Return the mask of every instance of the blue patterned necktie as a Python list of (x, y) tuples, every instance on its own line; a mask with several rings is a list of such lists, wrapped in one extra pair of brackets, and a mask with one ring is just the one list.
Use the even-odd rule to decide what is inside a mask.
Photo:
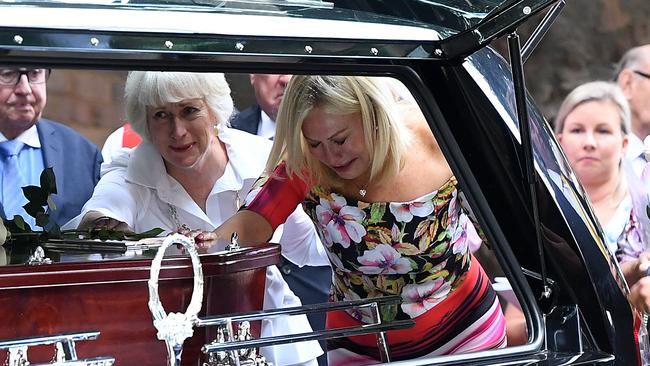
[(2, 195), (4, 212), (7, 219), (11, 219), (17, 214), (26, 217), (26, 213), (22, 206), (27, 202), (20, 188), (24, 186), (24, 180), (19, 168), (18, 159), (18, 155), (25, 144), (15, 139), (0, 142), (0, 153), (2, 156), (3, 169), (2, 178)]

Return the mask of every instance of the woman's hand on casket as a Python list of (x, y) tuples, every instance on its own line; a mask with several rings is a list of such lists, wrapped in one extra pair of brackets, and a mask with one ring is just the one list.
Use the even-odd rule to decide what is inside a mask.
[(127, 233), (133, 233), (133, 231), (127, 224), (123, 222), (107, 216), (97, 211), (90, 211), (85, 214), (80, 223), (78, 227), (79, 230), (99, 230), (104, 229), (117, 231), (121, 231)]
[(181, 234), (194, 239), (197, 244), (202, 243), (212, 242), (216, 240), (217, 236), (215, 232), (211, 231), (197, 230), (191, 230), (186, 227), (181, 227), (177, 229), (177, 233)]
[(254, 212), (244, 210), (237, 213), (227, 220), (219, 227), (213, 231), (191, 230), (186, 227), (180, 227), (177, 232), (192, 238), (198, 243), (213, 242), (219, 240), (231, 240), (233, 233), (237, 233), (239, 238), (240, 242), (266, 242), (271, 236), (273, 232), (272, 228), (268, 222), (260, 215)]

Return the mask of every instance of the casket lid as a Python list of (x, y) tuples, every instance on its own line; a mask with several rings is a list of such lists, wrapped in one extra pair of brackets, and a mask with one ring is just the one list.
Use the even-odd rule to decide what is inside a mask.
[[(145, 281), (149, 280), (151, 263), (157, 249), (119, 251), (115, 250), (69, 249), (60, 249), (60, 246), (43, 243), (46, 258), (52, 261), (48, 264), (32, 265), (27, 264), (29, 255), (33, 252), (34, 247), (0, 247), (0, 290), (6, 289), (51, 286), (81, 285), (95, 283), (107, 283)], [(224, 251), (225, 243), (220, 242), (213, 245), (200, 247), (199, 252), (205, 276), (218, 276), (277, 264), (280, 256), (280, 248), (278, 244), (263, 243), (233, 251)], [(160, 279), (193, 278), (192, 262), (188, 255), (176, 247), (170, 247), (166, 252), (161, 268)], [(106, 242), (102, 245), (112, 245)], [(118, 243), (112, 243), (118, 248)]]

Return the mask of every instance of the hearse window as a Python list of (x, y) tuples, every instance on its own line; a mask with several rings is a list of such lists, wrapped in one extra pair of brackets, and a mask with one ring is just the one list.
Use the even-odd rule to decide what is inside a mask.
[[(309, 227), (317, 228), (312, 248), (287, 248), (283, 261), (298, 257), (310, 261), (308, 267), (332, 266), (314, 287), (322, 290), (333, 285), (332, 296), (337, 302), (394, 295), (400, 298), (401, 305), (385, 306), (380, 314), (385, 321), (413, 321), (413, 327), (387, 336), (392, 360), (409, 359), (409, 355), (452, 354), (526, 345), (530, 331), (519, 301), (508, 278), (512, 276), (499, 262), (491, 244), (437, 140), (415, 97), (404, 84), (395, 78), (364, 76), (233, 74), (210, 76), (195, 82), (184, 77), (166, 78), (158, 72), (137, 72), (127, 81), (128, 72), (54, 69), (47, 83), (47, 104), (43, 117), (70, 126), (104, 151), (104, 159), (111, 162), (112, 171), (103, 177), (82, 213), (62, 228), (69, 229), (85, 223), (84, 216), (96, 211), (101, 213), (89, 223), (103, 229), (121, 228), (140, 233), (160, 226), (165, 232), (200, 230), (208, 232), (242, 208), (256, 212), (275, 229), (291, 212), (277, 219), (266, 210), (296, 199), (248, 195), (249, 189), (301, 184), (309, 189), (302, 206)], [(151, 188), (163, 180), (179, 189), (193, 184), (182, 171), (195, 166), (186, 162), (214, 146), (203, 133), (210, 118), (224, 122), (214, 130), (227, 152), (259, 154), (262, 158), (231, 156), (232, 169), (222, 166), (222, 175), (247, 189), (215, 188), (197, 199), (194, 191), (181, 194), (192, 207), (183, 207), (176, 198), (152, 195)], [(52, 245), (45, 253), (55, 261), (94, 262), (127, 258), (104, 245), (92, 254), (80, 246), (72, 250)], [(343, 350), (378, 359), (380, 355), (367, 342), (342, 338), (333, 344)], [(343, 326), (360, 325), (373, 315), (362, 310), (333, 315), (330, 322)], [(256, 179), (268, 155), (276, 159), (287, 158), (275, 174), (287, 174), (281, 179)], [(292, 230), (306, 227), (288, 221), (272, 240), (294, 244), (307, 242)], [(23, 264), (29, 253), (0, 247), (5, 251), (5, 264)], [(229, 98), (204, 82), (229, 83), (234, 105), (222, 102)], [(147, 130), (141, 155), (120, 148), (142, 144), (137, 132)], [(152, 171), (124, 179), (129, 163)], [(172, 84), (175, 80), (205, 87), (197, 94)], [(160, 94), (138, 89), (141, 84), (166, 86)], [(138, 117), (138, 106), (127, 106), (126, 102), (142, 103), (142, 120), (129, 121), (128, 115)], [(274, 142), (285, 141), (284, 150), (270, 150), (274, 131)], [(133, 252), (134, 258), (152, 258), (154, 251)], [(323, 330), (323, 319), (311, 321), (316, 330)], [(214, 104), (199, 93), (212, 93), (218, 101)], [(140, 93), (143, 97), (125, 97), (125, 87), (132, 93)], [(164, 99), (161, 105), (146, 105), (147, 101)], [(207, 215), (215, 216), (198, 220), (190, 216)], [(64, 172), (66, 180), (77, 171)], [(282, 107), (272, 105), (284, 97)], [(113, 216), (107, 207), (118, 207)], [(302, 128), (302, 134), (294, 135), (295, 128)], [(142, 190), (131, 198), (127, 193)], [(231, 148), (235, 141), (245, 145)], [(315, 247), (316, 236), (322, 248)], [(124, 169), (119, 177), (112, 173)], [(109, 198), (118, 191), (125, 194)]]

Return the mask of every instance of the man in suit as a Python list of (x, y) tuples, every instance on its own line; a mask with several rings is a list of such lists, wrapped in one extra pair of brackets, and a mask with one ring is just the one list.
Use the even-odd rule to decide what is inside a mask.
[(646, 162), (643, 154), (644, 150), (643, 141), (650, 133), (650, 44), (632, 48), (626, 52), (619, 62), (615, 75), (615, 80), (621, 88), (629, 103), (631, 115), (631, 132), (629, 135), (626, 157), (630, 160), (635, 171), (640, 175), (642, 169)]
[[(275, 133), (275, 121), (285, 88), (291, 77), (290, 75), (250, 74), (250, 80), (253, 87), (257, 103), (236, 115), (231, 122), (232, 127), (272, 139)], [(308, 266), (300, 267), (281, 256), (279, 267), (284, 278), (293, 292), (300, 298), (303, 304), (310, 304), (327, 302), (331, 281), (331, 271), (324, 249), (322, 249), (323, 265), (319, 266)], [(324, 314), (307, 314), (313, 329), (318, 330), (324, 329), (325, 319)], [(322, 364), (326, 361), (321, 356), (318, 363)]]
[(239, 113), (231, 122), (232, 127), (254, 134), (272, 139), (275, 134), (275, 122), (280, 104), (286, 87), (292, 75), (276, 74), (250, 74), (250, 81), (253, 88), (257, 103)]
[(70, 128), (56, 122), (41, 118), (46, 102), (46, 82), (51, 71), (47, 69), (19, 68), (0, 68), (0, 171), (2, 179), (0, 195), (3, 217), (11, 219), (16, 215), (21, 215), (32, 228), (36, 228), (35, 219), (27, 214), (22, 206), (27, 202), (21, 188), (28, 185), (40, 185), (40, 174), (45, 168), (52, 167), (56, 178), (57, 193), (52, 197), (57, 209), (50, 213), (50, 218), (61, 226), (80, 213), (82, 206), (91, 196), (95, 185), (99, 179), (100, 166), (102, 161), (101, 154), (95, 145)]

